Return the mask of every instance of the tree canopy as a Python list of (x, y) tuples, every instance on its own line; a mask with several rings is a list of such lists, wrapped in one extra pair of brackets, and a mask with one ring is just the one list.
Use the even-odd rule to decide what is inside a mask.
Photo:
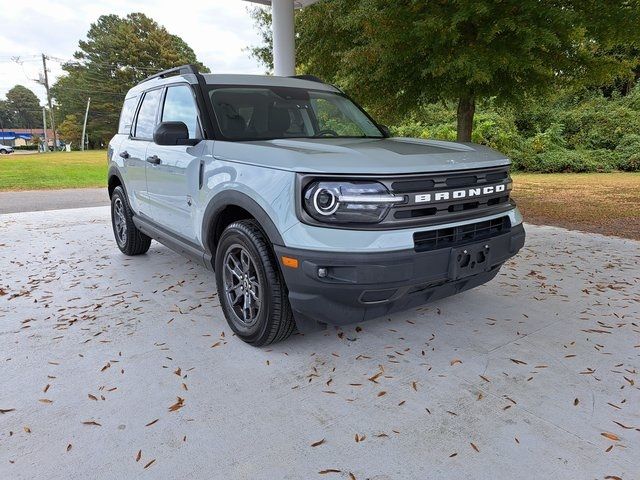
[(128, 89), (148, 76), (159, 71), (188, 63), (195, 64), (203, 71), (209, 71), (197, 59), (193, 50), (179, 37), (170, 33), (162, 26), (142, 13), (132, 13), (124, 17), (113, 15), (104, 15), (91, 25), (85, 40), (79, 41), (79, 49), (74, 55), (75, 60), (62, 65), (66, 74), (58, 80), (51, 89), (59, 106), (62, 117), (69, 121), (82, 121), (88, 97), (92, 97), (87, 129), (92, 144), (106, 143), (116, 130), (123, 99)]
[(40, 128), (42, 125), (42, 109), (38, 98), (33, 91), (21, 85), (16, 85), (7, 92), (5, 100), (0, 101), (0, 124), (4, 129), (11, 128)]
[[(458, 0), (427, 1), (421, 0), (325, 0), (297, 12), (296, 19), (298, 68), (301, 72), (318, 75), (345, 88), (385, 121), (397, 121), (423, 103), (445, 100), (457, 102), (457, 138), (465, 142), (471, 139), (473, 117), (477, 101), (490, 99), (517, 105), (524, 97), (542, 94), (561, 85), (601, 85), (633, 77), (633, 69), (640, 65), (637, 55), (627, 54), (640, 44), (640, 3), (636, 0), (496, 0), (490, 1)], [(266, 41), (264, 45), (253, 49), (254, 55), (269, 66), (271, 61), (269, 39), (270, 16), (267, 11), (258, 10), (254, 15)]]

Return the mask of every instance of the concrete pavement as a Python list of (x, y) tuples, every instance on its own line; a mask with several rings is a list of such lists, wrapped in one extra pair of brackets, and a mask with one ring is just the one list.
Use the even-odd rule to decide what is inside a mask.
[(232, 336), (219, 307), (212, 274), (155, 242), (147, 255), (128, 259), (117, 250), (112, 237), (108, 207), (0, 215), (0, 479), (313, 479), (569, 479), (640, 478), (640, 347), (640, 242), (529, 225), (527, 246), (489, 285), (411, 311), (339, 330), (300, 335), (266, 349), (251, 348)]

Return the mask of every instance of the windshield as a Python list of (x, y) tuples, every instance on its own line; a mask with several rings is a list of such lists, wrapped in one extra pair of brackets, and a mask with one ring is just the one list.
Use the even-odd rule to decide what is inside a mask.
[(222, 134), (227, 140), (256, 140), (290, 138), (354, 138), (383, 138), (383, 134), (373, 121), (361, 109), (345, 96), (337, 93), (299, 88), (252, 86), (248, 87), (234, 86), (214, 88), (209, 93), (217, 121)]

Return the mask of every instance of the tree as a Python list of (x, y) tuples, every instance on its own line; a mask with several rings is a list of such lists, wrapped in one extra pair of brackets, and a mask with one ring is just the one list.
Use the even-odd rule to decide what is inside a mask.
[(14, 122), (15, 112), (11, 108), (8, 101), (4, 100), (0, 100), (0, 129), (7, 129), (15, 127)]
[(59, 134), (61, 139), (67, 143), (71, 143), (79, 146), (81, 145), (82, 127), (81, 122), (76, 115), (72, 114), (66, 116), (62, 123), (58, 127)]
[(70, 115), (83, 118), (88, 96), (92, 98), (87, 130), (92, 144), (106, 143), (116, 130), (121, 107), (127, 90), (148, 76), (165, 69), (188, 63), (196, 64), (201, 71), (209, 71), (197, 59), (192, 49), (180, 38), (170, 33), (152, 19), (141, 13), (132, 13), (124, 17), (113, 15), (104, 15), (91, 25), (86, 40), (79, 41), (79, 49), (74, 55), (75, 60), (63, 65), (66, 75), (60, 78), (51, 89), (59, 106), (61, 115), (66, 118)]
[[(457, 139), (470, 142), (475, 108), (478, 101), (492, 98), (497, 102), (517, 104), (526, 96), (536, 96), (562, 85), (601, 85), (629, 74), (634, 63), (614, 53), (616, 45), (639, 45), (640, 3), (636, 0), (445, 0), (437, 1), (411, 0), (325, 0), (298, 12), (296, 18), (298, 63), (300, 70), (318, 75), (345, 88), (385, 120), (396, 121), (423, 103), (441, 100), (455, 101), (457, 105)], [(264, 29), (269, 20), (264, 13), (255, 13), (258, 23)], [(253, 49), (254, 55), (266, 64), (268, 59), (263, 50)]]
[(42, 110), (38, 97), (29, 89), (21, 85), (16, 85), (6, 93), (6, 105), (9, 115), (8, 119), (11, 123), (13, 128), (34, 128), (39, 127), (43, 124), (41, 120)]

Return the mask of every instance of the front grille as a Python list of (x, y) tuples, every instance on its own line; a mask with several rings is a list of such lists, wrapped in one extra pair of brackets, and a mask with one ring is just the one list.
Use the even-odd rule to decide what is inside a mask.
[(429, 231), (413, 233), (415, 252), (420, 252), (444, 248), (460, 246), (488, 239), (507, 232), (510, 230), (510, 221), (508, 216), (498, 218), (454, 227), (437, 229)]
[[(488, 215), (505, 211), (511, 208), (510, 196), (511, 184), (507, 166), (493, 168), (443, 173), (427, 174), (418, 176), (387, 178), (381, 179), (392, 193), (406, 196), (406, 203), (394, 206), (380, 226), (388, 228), (450, 222)], [(471, 189), (482, 192), (484, 187), (499, 187), (502, 191), (470, 196), (443, 199), (435, 201), (436, 195), (449, 192), (453, 196), (453, 192)], [(416, 197), (431, 195), (431, 201), (419, 202)]]

